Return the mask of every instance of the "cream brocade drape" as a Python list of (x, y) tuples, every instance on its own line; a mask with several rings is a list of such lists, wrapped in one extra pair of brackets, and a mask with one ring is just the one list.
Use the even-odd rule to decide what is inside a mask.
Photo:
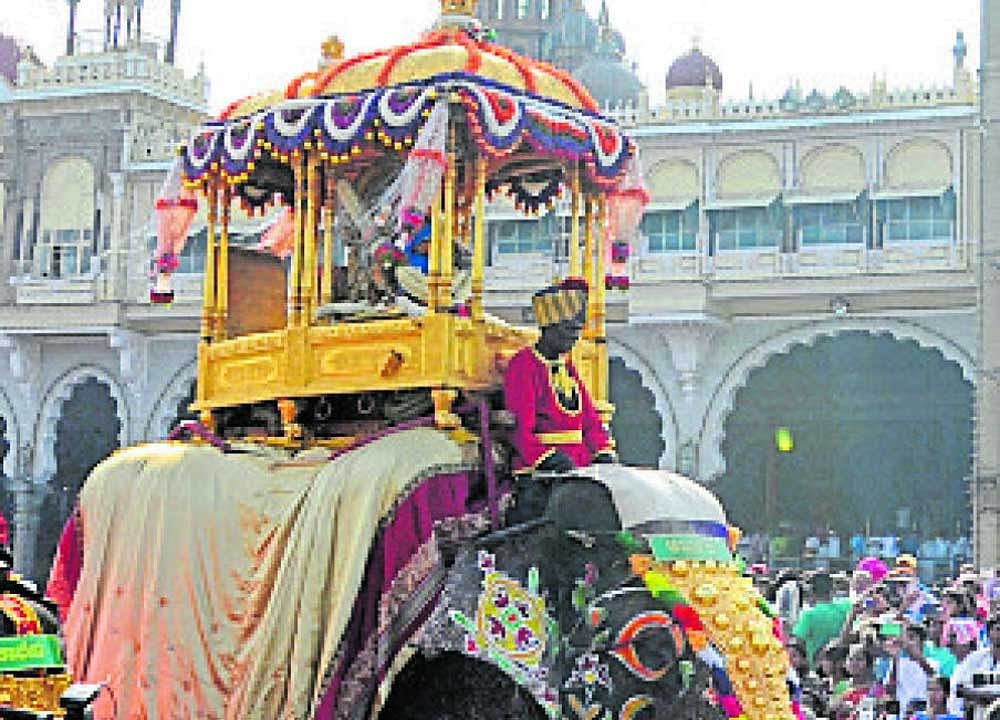
[(298, 466), (277, 452), (255, 450), (246, 454), (223, 454), (211, 447), (169, 443), (137, 447), (119, 452), (96, 469), (80, 494), (84, 555), (83, 571), (65, 626), (68, 661), (78, 680), (111, 682), (115, 698), (103, 694), (96, 718), (227, 718), (231, 720), (310, 718), (326, 672), (333, 660), (363, 576), (369, 547), (379, 525), (413, 482), (439, 468), (456, 467), (462, 460), (460, 447), (436, 430), (421, 428), (388, 436), (328, 462), (323, 452), (297, 458)]

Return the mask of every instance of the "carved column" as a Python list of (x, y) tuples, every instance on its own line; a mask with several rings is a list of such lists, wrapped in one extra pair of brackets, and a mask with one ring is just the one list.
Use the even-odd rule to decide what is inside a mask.
[(670, 351), (677, 374), (683, 400), (688, 403), (695, 402), (700, 378), (699, 373), (710, 344), (713, 337), (721, 325), (720, 321), (707, 318), (702, 319), (669, 323), (664, 328), (664, 339)]
[(12, 489), (14, 496), (14, 516), (12, 520), (13, 530), (12, 535), (15, 570), (43, 583), (45, 579), (36, 577), (36, 568), (38, 533), (40, 521), (40, 510), (47, 488), (46, 484), (35, 481), (31, 474), (31, 459), (33, 448), (29, 444), (21, 451), (22, 465), (12, 482)]
[(111, 229), (110, 249), (108, 253), (108, 264), (106, 279), (105, 300), (125, 299), (126, 285), (127, 264), (124, 260), (128, 252), (127, 239), (123, 230), (125, 210), (125, 178), (124, 173), (110, 173), (112, 185), (112, 201), (110, 225)]
[(663, 328), (663, 339), (671, 355), (681, 391), (680, 403), (676, 406), (679, 413), (678, 424), (677, 468), (680, 473), (697, 478), (699, 471), (697, 465), (699, 428), (691, 425), (690, 421), (700, 415), (698, 411), (699, 391), (702, 379), (701, 375), (712, 340), (722, 325), (721, 321), (708, 317), (667, 323)]
[[(27, 574), (33, 574), (41, 500), (44, 496), (45, 486), (39, 484), (34, 476), (34, 447), (31, 441), (33, 427), (29, 425), (17, 428), (16, 436), (22, 440), (16, 452), (17, 461), (10, 480), (15, 502), (14, 516), (11, 520), (16, 569)], [(20, 397), (22, 408), (37, 408), (40, 404), (41, 342), (34, 337), (19, 335), (0, 335), (0, 348), (6, 348), (9, 352), (7, 369), (14, 388)]]
[(973, 506), (974, 549), (976, 560), (980, 567), (1000, 565), (1000, 197), (995, 186), (1000, 175), (1000, 0), (982, 0), (982, 93), (980, 102), (981, 124), (984, 130), (981, 149), (982, 211), (979, 310), (980, 331), (978, 364), (979, 374), (976, 392), (976, 458), (971, 491)]
[[(119, 371), (121, 379), (127, 390), (125, 401), (131, 405), (135, 404), (134, 408), (124, 407), (119, 408), (122, 423), (125, 428), (128, 416), (139, 417), (138, 412), (146, 410), (142, 406), (148, 400), (146, 391), (149, 377), (149, 352), (150, 340), (147, 336), (131, 331), (116, 328), (109, 333), (109, 346), (119, 351)], [(140, 437), (127, 437), (126, 442), (138, 441)], [(129, 430), (138, 434), (142, 430), (129, 428)]]

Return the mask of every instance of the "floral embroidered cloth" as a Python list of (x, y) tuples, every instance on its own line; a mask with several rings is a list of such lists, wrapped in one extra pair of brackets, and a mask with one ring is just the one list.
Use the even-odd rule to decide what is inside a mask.
[[(335, 717), (336, 692), (351, 675), (344, 658), (362, 654), (366, 638), (381, 632), (379, 602), (403, 602), (422, 580), (405, 568), (433, 566), (433, 547), (426, 546), (436, 519), (464, 512), (468, 489), (460, 447), (444, 434), (429, 428), (416, 428), (385, 437), (330, 460), (320, 451), (295, 457), (260, 449), (226, 455), (211, 446), (165, 443), (120, 451), (96, 468), (81, 492), (79, 512), (83, 563), (65, 624), (68, 663), (79, 681), (109, 682), (114, 694), (103, 694), (94, 717), (101, 719), (194, 717), (244, 719)], [(363, 595), (371, 595), (370, 627), (360, 628), (353, 620)], [(407, 593), (389, 592), (392, 582), (405, 576)], [(385, 669), (375, 665), (365, 672), (383, 677)], [(67, 549), (61, 562), (70, 562), (75, 554)]]

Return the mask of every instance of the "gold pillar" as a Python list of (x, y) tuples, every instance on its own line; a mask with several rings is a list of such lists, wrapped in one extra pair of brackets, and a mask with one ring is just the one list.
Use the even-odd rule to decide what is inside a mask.
[(229, 226), (231, 217), (232, 189), (228, 183), (224, 183), (222, 189), (222, 199), (221, 230), (219, 238), (218, 250), (215, 305), (216, 305), (214, 334), (216, 340), (226, 339), (227, 333), (228, 309), (229, 245)]
[(580, 238), (579, 229), (581, 194), (581, 181), (579, 163), (575, 161), (571, 174), (571, 222), (569, 256), (569, 275), (573, 277), (579, 277), (581, 272), (580, 253)]
[(214, 178), (208, 180), (208, 209), (205, 266), (203, 277), (203, 311), (201, 329), (201, 336), (203, 341), (210, 342), (214, 335), (216, 303), (216, 252), (215, 235), (218, 204), (217, 189)]
[(475, 204), (474, 208), (475, 216), (472, 277), (472, 315), (475, 320), (479, 321), (484, 318), (484, 310), (483, 297), (485, 285), (486, 235), (485, 210), (485, 194), (487, 175), (487, 161), (483, 156), (476, 159), (475, 174)]
[(606, 265), (606, 251), (608, 220), (608, 208), (606, 198), (602, 197), (598, 201), (598, 235), (596, 245), (597, 257), (595, 271), (595, 293), (596, 297), (595, 338), (602, 339), (606, 337), (606, 287), (605, 283)]
[(589, 286), (587, 319), (583, 334), (584, 338), (590, 339), (594, 338), (595, 319), (596, 287), (594, 277), (594, 262), (593, 201), (585, 195), (583, 199), (585, 208), (584, 221), (584, 234), (583, 275)]
[(317, 245), (316, 240), (317, 214), (319, 205), (318, 198), (318, 155), (312, 151), (306, 151), (304, 155), (305, 171), (305, 212), (303, 218), (303, 267), (301, 281), (302, 315), (300, 324), (311, 325), (317, 300), (316, 290), (317, 276)]
[(596, 404), (604, 422), (610, 423), (613, 410), (609, 404), (609, 361), (606, 334), (606, 293), (605, 276), (606, 270), (605, 257), (608, 226), (608, 207), (606, 197), (601, 197), (598, 201), (598, 211), (599, 233), (597, 247), (597, 259), (595, 271), (596, 279), (595, 327), (596, 359), (594, 395)]
[(323, 251), (323, 273), (321, 299), (323, 305), (333, 302), (333, 283), (334, 273), (333, 269), (334, 229), (336, 180), (332, 172), (332, 166), (328, 163), (326, 167), (326, 193), (324, 198), (323, 211), (324, 244)]
[(293, 249), (288, 296), (288, 327), (300, 326), (302, 307), (301, 282), (303, 258), (303, 217), (304, 199), (303, 166), (304, 160), (299, 156), (293, 156), (292, 161), (294, 196), (294, 230)]
[(444, 208), (443, 215), (444, 229), (440, 257), (440, 265), (441, 277), (439, 306), (448, 309), (453, 305), (452, 289), (454, 270), (454, 248), (456, 217), (456, 187), (457, 173), (455, 151), (454, 128), (450, 136), (447, 164), (444, 180)]
[(441, 217), (441, 199), (442, 192), (432, 205), (430, 214), (431, 230), (431, 242), (428, 254), (428, 292), (427, 296), (428, 312), (432, 314), (438, 311), (439, 305), (439, 293), (441, 278), (441, 248), (443, 244), (443, 225)]

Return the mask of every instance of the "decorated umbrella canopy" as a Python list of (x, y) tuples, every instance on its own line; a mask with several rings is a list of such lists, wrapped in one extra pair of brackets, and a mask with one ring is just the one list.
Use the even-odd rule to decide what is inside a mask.
[[(427, 317), (420, 327), (426, 338), (429, 326), (455, 316), (453, 261), (456, 246), (468, 248), (472, 257), (471, 295), (465, 307), (482, 334), (477, 357), (428, 363), (406, 381), (378, 372), (371, 381), (381, 389), (428, 385), (463, 388), (497, 381), (491, 341), (523, 346), (529, 337), (486, 317), (482, 305), (485, 259), (485, 199), (496, 190), (506, 190), (526, 213), (536, 212), (565, 190), (571, 194), (572, 212), (569, 273), (586, 278), (592, 290), (585, 341), (593, 344), (579, 363), (598, 401), (608, 408), (604, 316), (605, 273), (610, 256), (608, 199), (621, 189), (631, 199), (641, 195), (621, 185), (634, 164), (635, 146), (610, 119), (602, 116), (588, 91), (565, 72), (489, 42), (474, 15), (476, 0), (442, 0), (442, 18), (416, 43), (344, 59), (342, 43), (333, 38), (324, 46), (325, 66), (293, 79), (283, 91), (234, 101), (217, 119), (206, 123), (178, 154), (184, 190), (202, 195), (210, 207), (202, 335), (206, 369), (226, 356), (228, 300), (228, 222), (231, 203), (237, 200), (253, 212), (279, 202), (287, 207), (279, 241), (266, 240), (264, 245), (291, 251), (286, 327), (318, 330), (324, 318), (316, 309), (347, 298), (338, 296), (333, 267), (336, 222), (350, 220), (364, 242), (393, 233), (404, 251), (408, 217), (427, 215), (432, 229), (427, 272)], [(200, 377), (198, 405), (209, 422), (211, 409), (249, 400), (337, 393), (348, 386), (319, 376), (276, 381), (268, 374), (239, 373), (243, 386), (221, 371)], [(615, 211), (615, 236), (620, 245), (629, 232), (620, 221), (639, 214)], [(348, 276), (364, 256), (356, 248), (348, 256)], [(162, 207), (172, 209), (180, 198), (165, 197)], [(379, 258), (403, 258), (405, 254), (381, 252)], [(280, 374), (295, 362), (276, 362)]]

